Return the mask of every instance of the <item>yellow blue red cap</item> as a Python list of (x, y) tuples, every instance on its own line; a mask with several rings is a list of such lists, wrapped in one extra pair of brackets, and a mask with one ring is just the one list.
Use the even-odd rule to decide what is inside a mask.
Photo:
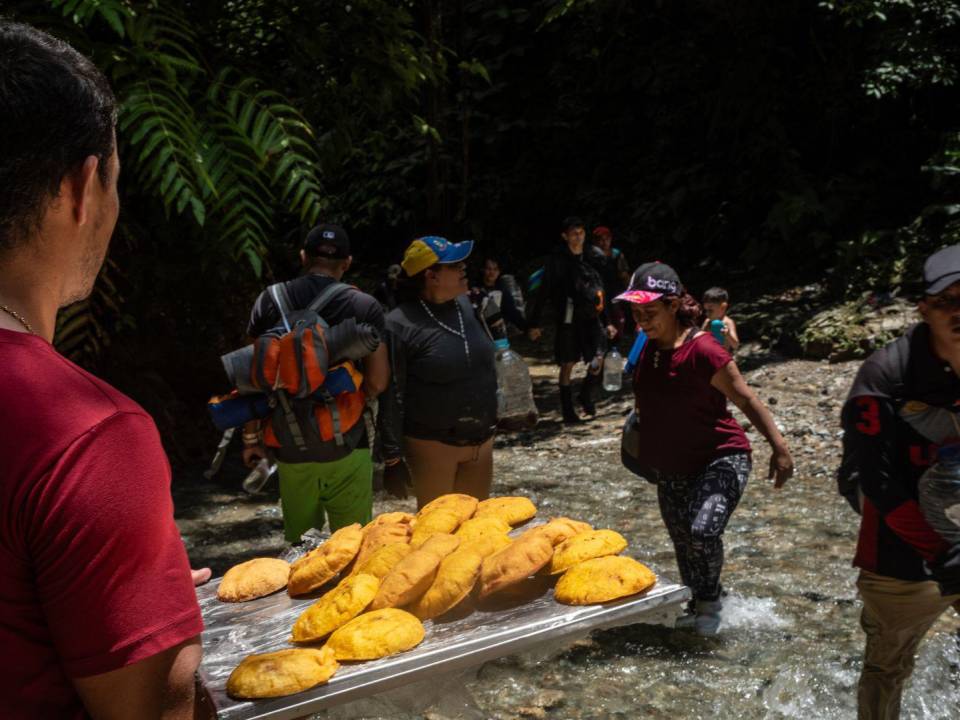
[(411, 277), (436, 264), (449, 264), (463, 261), (469, 256), (473, 248), (473, 240), (468, 240), (458, 243), (452, 243), (443, 237), (435, 236), (426, 236), (414, 240), (406, 249), (401, 265), (406, 274)]

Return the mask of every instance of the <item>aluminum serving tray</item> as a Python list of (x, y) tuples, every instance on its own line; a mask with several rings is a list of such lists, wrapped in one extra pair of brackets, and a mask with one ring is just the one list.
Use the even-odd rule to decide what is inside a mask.
[(283, 592), (246, 603), (222, 603), (215, 598), (219, 579), (197, 589), (206, 629), (203, 634), (204, 657), (200, 672), (221, 720), (280, 719), (297, 718), (349, 701), (370, 696), (406, 684), (473, 667), (496, 658), (530, 649), (540, 644), (580, 636), (592, 630), (635, 623), (649, 613), (689, 600), (690, 589), (661, 579), (649, 592), (606, 604), (576, 607), (554, 602), (552, 581), (529, 579), (522, 591), (502, 590), (495, 604), (463, 609), (460, 617), (426, 622), (426, 638), (416, 649), (377, 661), (343, 664), (329, 683), (292, 696), (254, 701), (234, 701), (226, 695), (225, 686), (229, 674), (246, 655), (293, 647), (287, 642), (294, 620), (316, 597), (291, 599)]

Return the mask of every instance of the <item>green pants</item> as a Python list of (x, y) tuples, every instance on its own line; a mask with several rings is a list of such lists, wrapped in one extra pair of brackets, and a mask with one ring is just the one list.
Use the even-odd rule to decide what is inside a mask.
[(302, 534), (312, 528), (322, 529), (327, 518), (332, 532), (353, 523), (367, 524), (372, 518), (372, 487), (373, 467), (370, 449), (356, 449), (341, 460), (321, 463), (278, 463), (281, 503), (284, 523), (285, 537), (288, 542), (297, 542)]

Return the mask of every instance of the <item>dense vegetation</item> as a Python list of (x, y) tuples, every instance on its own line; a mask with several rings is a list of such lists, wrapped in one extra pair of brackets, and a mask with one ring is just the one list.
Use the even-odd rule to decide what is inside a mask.
[(873, 288), (899, 289), (928, 248), (960, 239), (958, 99), (960, 3), (947, 0), (745, 0), (539, 0), (523, 3), (471, 0), (315, 0), (12, 0), (5, 12), (67, 38), (108, 72), (124, 105), (120, 125), (123, 213), (108, 264), (93, 299), (63, 314), (60, 345), (144, 401), (166, 429), (184, 422), (220, 383), (217, 355), (241, 341), (248, 305), (265, 280), (289, 275), (302, 229), (320, 217), (342, 222), (352, 232), (362, 273), (371, 278), (418, 232), (471, 238), (527, 268), (555, 242), (557, 219), (571, 212), (612, 227), (631, 259), (667, 259), (695, 277), (747, 278), (759, 289), (825, 279), (838, 297)]

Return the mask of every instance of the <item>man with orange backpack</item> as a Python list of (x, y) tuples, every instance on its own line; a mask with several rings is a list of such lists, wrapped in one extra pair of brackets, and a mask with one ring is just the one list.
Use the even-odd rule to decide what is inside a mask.
[[(252, 310), (247, 334), (256, 339), (253, 363), (253, 383), (269, 377), (271, 362), (278, 362), (275, 385), (291, 371), (284, 366), (285, 344), (295, 340), (304, 350), (285, 354), (299, 358), (296, 382), (305, 389), (274, 392), (278, 404), (270, 418), (246, 424), (243, 434), (245, 465), (252, 467), (270, 451), (277, 458), (286, 541), (295, 542), (310, 528), (321, 529), (328, 519), (331, 531), (355, 522), (366, 523), (372, 518), (372, 467), (370, 430), (374, 423), (364, 421), (369, 410), (367, 401), (375, 399), (389, 384), (389, 366), (385, 344), (361, 360), (329, 367), (310, 367), (313, 346), (324, 352), (328, 346), (325, 338), (309, 338), (316, 325), (296, 320), (314, 312), (331, 332), (346, 320), (369, 325), (382, 337), (384, 329), (384, 314), (378, 300), (340, 281), (352, 263), (349, 236), (341, 226), (321, 223), (307, 234), (300, 256), (305, 273), (293, 280), (271, 286), (261, 293)], [(328, 391), (337, 370), (349, 386)], [(307, 332), (297, 333), (296, 325), (302, 325)]]

